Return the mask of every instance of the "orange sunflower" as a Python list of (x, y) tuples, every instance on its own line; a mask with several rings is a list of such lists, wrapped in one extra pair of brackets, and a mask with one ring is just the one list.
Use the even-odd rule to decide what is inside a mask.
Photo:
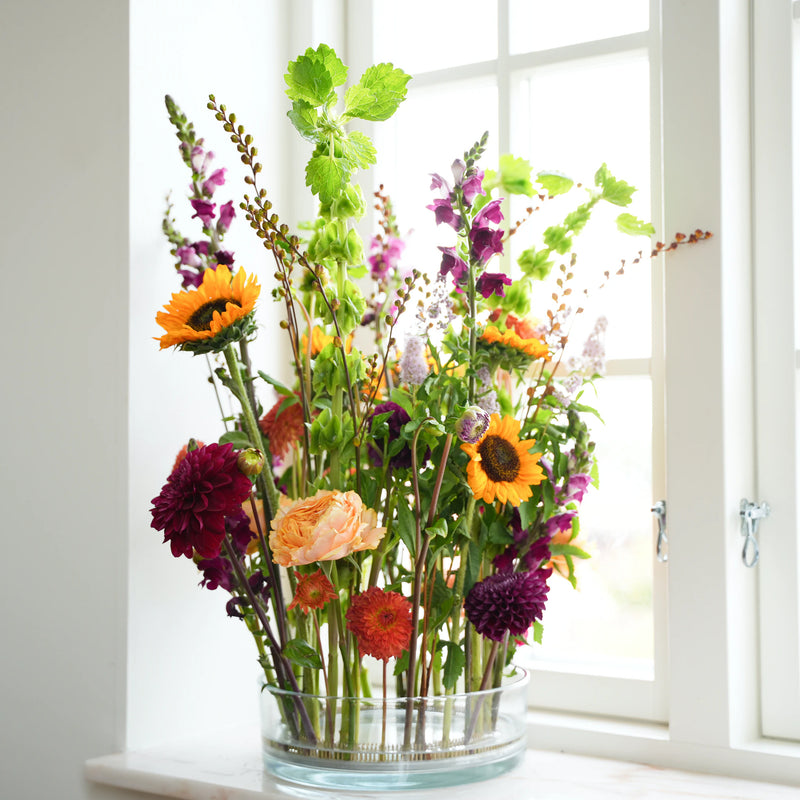
[(519, 441), (520, 422), (509, 416), (501, 417), (497, 414), (492, 414), (486, 434), (475, 444), (462, 443), (461, 448), (470, 458), (467, 468), (468, 483), (475, 497), (489, 503), (498, 500), (503, 503), (509, 502), (515, 507), (532, 496), (531, 486), (540, 484), (544, 479), (544, 472), (539, 463), (540, 453), (530, 453), (529, 449), (535, 444), (535, 440)]
[(495, 326), (487, 325), (481, 337), (481, 341), (490, 344), (497, 344), (504, 348), (508, 348), (522, 353), (536, 359), (549, 357), (549, 351), (547, 345), (541, 340), (535, 337), (527, 338), (521, 337), (517, 331), (510, 328), (502, 332)]
[(195, 353), (219, 352), (228, 345), (253, 332), (254, 324), (251, 316), (261, 289), (254, 276), (248, 277), (242, 268), (234, 277), (226, 266), (220, 264), (215, 270), (208, 269), (204, 272), (202, 284), (196, 289), (174, 293), (171, 300), (156, 317), (156, 321), (166, 332), (160, 339), (160, 349), (177, 346)]

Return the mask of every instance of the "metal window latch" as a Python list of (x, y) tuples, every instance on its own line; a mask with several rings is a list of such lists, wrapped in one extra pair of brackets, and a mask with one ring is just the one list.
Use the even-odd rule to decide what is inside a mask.
[(745, 538), (742, 553), (742, 561), (745, 566), (750, 568), (755, 566), (759, 559), (759, 548), (756, 536), (760, 520), (769, 516), (771, 512), (770, 506), (765, 502), (758, 504), (742, 499), (740, 503), (741, 533)]
[(658, 534), (656, 550), (657, 560), (662, 563), (668, 561), (668, 555), (665, 550), (668, 544), (666, 528), (666, 503), (663, 499), (655, 503), (651, 508), (651, 512), (657, 516)]

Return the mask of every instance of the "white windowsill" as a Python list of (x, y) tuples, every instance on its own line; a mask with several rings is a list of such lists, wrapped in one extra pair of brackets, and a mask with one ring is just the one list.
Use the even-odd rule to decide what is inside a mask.
[[(524, 764), (501, 777), (452, 789), (384, 793), (370, 792), (351, 792), (350, 797), (363, 800), (392, 797), (420, 800), (441, 800), (444, 791), (455, 792), (463, 800), (476, 800), (487, 797), (535, 797), (539, 800), (618, 800), (622, 798), (646, 798), (650, 800), (665, 800), (679, 797), (714, 800), (797, 800), (798, 788), (650, 766), (622, 761), (534, 749), (526, 751)], [(86, 775), (91, 781), (183, 800), (257, 800), (283, 800), (292, 797), (308, 800), (344, 800), (341, 793), (296, 786), (272, 779), (262, 768), (258, 734), (250, 728), (238, 728), (199, 739), (92, 759), (86, 763)], [(535, 725), (531, 736), (538, 739)], [(654, 740), (664, 739), (656, 732)]]

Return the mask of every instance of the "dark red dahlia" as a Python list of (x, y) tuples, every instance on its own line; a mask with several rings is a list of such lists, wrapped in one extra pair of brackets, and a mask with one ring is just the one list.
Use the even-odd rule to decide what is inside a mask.
[(169, 541), (172, 553), (176, 558), (182, 555), (192, 558), (195, 551), (205, 559), (212, 559), (219, 555), (225, 532), (225, 517), (237, 512), (251, 492), (251, 481), (238, 470), (236, 453), (231, 445), (212, 444), (189, 452), (169, 477), (159, 496), (153, 499), (151, 527), (164, 532), (164, 542)]
[(502, 641), (507, 631), (513, 636), (524, 635), (536, 619), (542, 618), (549, 588), (545, 582), (551, 570), (539, 570), (535, 572), (504, 572), (491, 575), (473, 586), (465, 600), (465, 614), (480, 634), (494, 641)]

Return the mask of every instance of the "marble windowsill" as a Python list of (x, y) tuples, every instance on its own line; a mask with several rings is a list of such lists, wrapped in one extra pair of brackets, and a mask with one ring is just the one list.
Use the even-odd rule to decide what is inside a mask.
[[(523, 765), (501, 777), (448, 790), (394, 792), (381, 794), (374, 792), (352, 792), (350, 797), (362, 800), (395, 797), (399, 800), (441, 800), (444, 791), (456, 792), (460, 800), (476, 800), (487, 797), (515, 797), (521, 800), (617, 800), (631, 798), (654, 800), (685, 798), (714, 800), (798, 800), (800, 790), (790, 787), (652, 767), (617, 761), (536, 750), (528, 750)], [(86, 765), (86, 775), (91, 781), (183, 800), (285, 800), (290, 797), (305, 800), (344, 800), (342, 794), (276, 781), (263, 771), (258, 742), (251, 729), (236, 729), (217, 736), (91, 759)]]

